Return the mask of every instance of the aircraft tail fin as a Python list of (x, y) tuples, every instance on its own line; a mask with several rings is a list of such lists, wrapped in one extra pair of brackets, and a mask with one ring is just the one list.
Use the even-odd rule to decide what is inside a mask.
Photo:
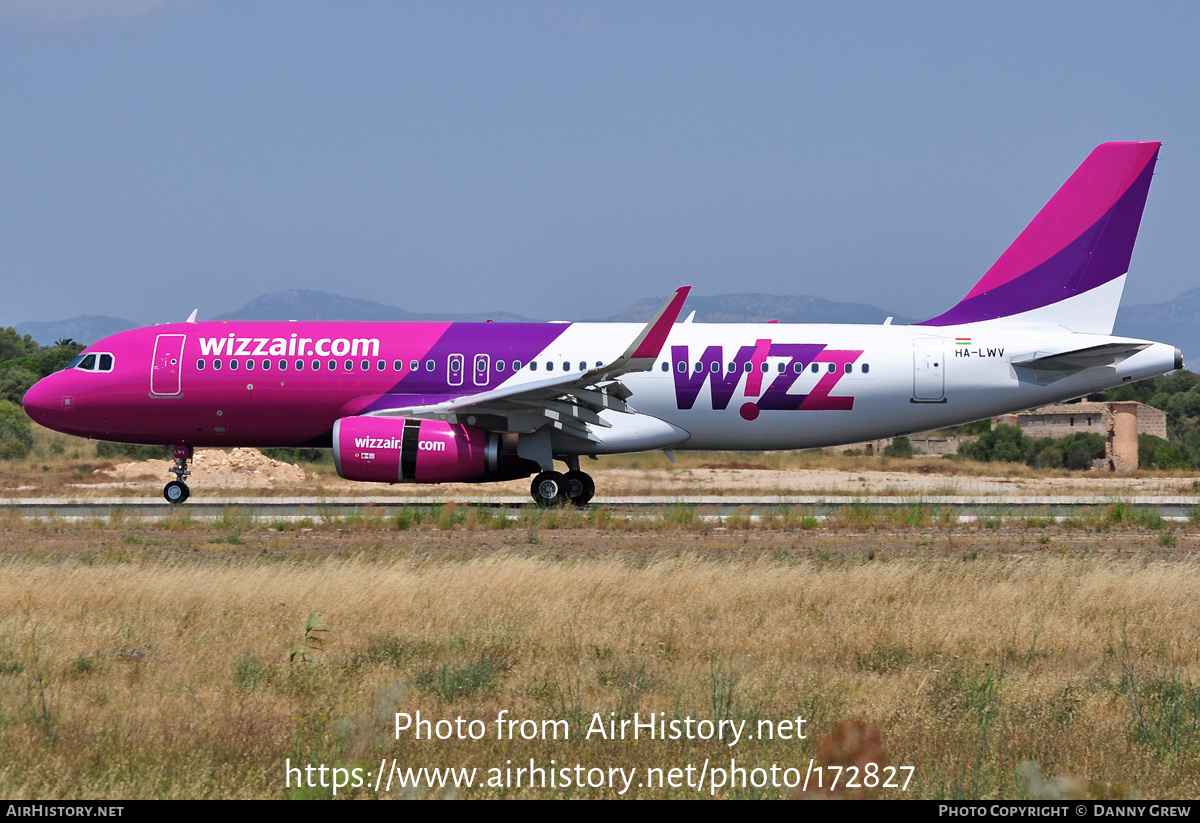
[(1158, 153), (1159, 142), (1112, 142), (1098, 145), (977, 284), (958, 304), (945, 313), (916, 325), (945, 326), (1006, 318), (1038, 325), (1056, 325), (1081, 333), (1111, 334)]

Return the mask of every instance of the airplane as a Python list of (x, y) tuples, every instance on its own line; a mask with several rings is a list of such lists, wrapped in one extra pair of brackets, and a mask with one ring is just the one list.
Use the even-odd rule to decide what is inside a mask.
[(1183, 367), (1182, 352), (1168, 344), (1111, 336), (1160, 142), (1117, 142), (1098, 145), (963, 299), (942, 314), (912, 325), (770, 324), (678, 322), (690, 287), (681, 287), (646, 325), (607, 323), (530, 323), (196, 322), (196, 311), (187, 321), (120, 332), (89, 346), (64, 369), (37, 382), (23, 398), (27, 415), (46, 427), (82, 437), (172, 447), (174, 479), (163, 488), (166, 501), (180, 504), (189, 497), (190, 464), (196, 447), (332, 447), (337, 474), (349, 480), (394, 483), (489, 482), (533, 476), (531, 495), (537, 505), (586, 504), (595, 494), (594, 480), (580, 468), (580, 458), (652, 450), (764, 450), (824, 447), (936, 429), (1081, 396)]

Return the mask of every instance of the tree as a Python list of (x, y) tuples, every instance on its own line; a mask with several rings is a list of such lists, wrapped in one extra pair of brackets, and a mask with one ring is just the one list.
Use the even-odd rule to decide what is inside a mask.
[(0, 370), (0, 398), (19, 406), (26, 392), (39, 378), (37, 374), (23, 367), (18, 366)]
[(0, 329), (0, 363), (17, 357), (36, 356), (39, 352), (41, 347), (28, 335), (21, 336), (11, 327)]
[(31, 423), (20, 407), (6, 400), (0, 400), (0, 459), (9, 460), (22, 459), (27, 456), (33, 445), (33, 436)]

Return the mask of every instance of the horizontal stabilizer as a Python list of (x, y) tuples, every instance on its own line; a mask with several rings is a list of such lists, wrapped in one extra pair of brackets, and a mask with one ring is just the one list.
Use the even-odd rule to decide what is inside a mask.
[(1035, 352), (1013, 357), (1012, 366), (1040, 371), (1063, 371), (1072, 372), (1090, 368), (1111, 365), (1149, 347), (1150, 343), (1108, 343), (1064, 352), (1054, 353)]

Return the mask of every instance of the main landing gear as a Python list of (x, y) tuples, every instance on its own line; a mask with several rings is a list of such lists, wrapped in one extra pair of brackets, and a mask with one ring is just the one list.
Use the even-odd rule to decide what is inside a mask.
[(167, 483), (163, 491), (163, 496), (169, 503), (176, 504), (182, 503), (187, 500), (190, 495), (190, 490), (185, 480), (191, 474), (188, 465), (193, 455), (193, 449), (189, 446), (175, 446), (173, 452), (174, 460), (173, 467), (168, 470), (176, 475), (176, 480)]
[(593, 479), (587, 474), (574, 468), (564, 474), (552, 471), (541, 472), (534, 479), (531, 486), (531, 495), (536, 505), (543, 507), (566, 504), (582, 506), (589, 502), (595, 494), (595, 485)]

